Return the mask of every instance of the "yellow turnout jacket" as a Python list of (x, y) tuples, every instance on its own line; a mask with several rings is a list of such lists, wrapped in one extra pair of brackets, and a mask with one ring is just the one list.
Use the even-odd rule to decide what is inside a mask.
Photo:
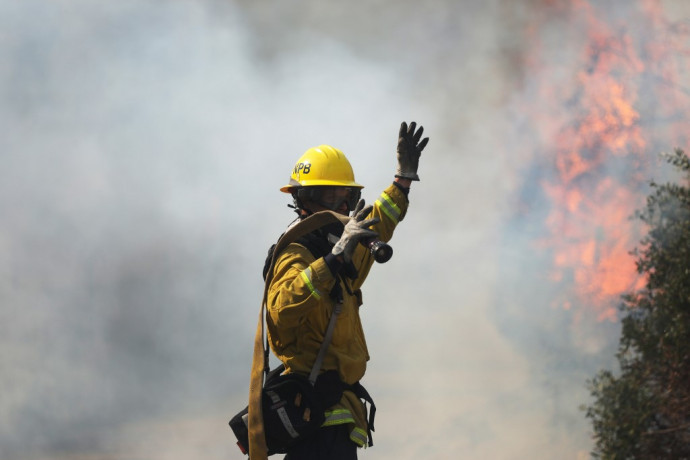
[[(267, 326), (270, 345), (276, 356), (285, 364), (286, 371), (309, 375), (321, 345), (335, 304), (329, 295), (336, 282), (341, 282), (343, 297), (342, 310), (337, 319), (331, 343), (324, 358), (321, 371), (337, 370), (342, 381), (348, 384), (356, 383), (364, 376), (369, 355), (358, 309), (362, 304), (361, 287), (374, 261), (373, 257), (365, 247), (358, 245), (353, 256), (353, 263), (359, 276), (353, 280), (341, 276), (343, 282), (333, 275), (323, 257), (316, 259), (307, 248), (297, 243), (290, 243), (284, 251), (277, 255), (267, 301)], [(408, 200), (404, 193), (394, 185), (390, 185), (378, 198), (369, 217), (379, 217), (380, 222), (372, 227), (378, 234), (381, 241), (389, 241), (397, 224), (402, 220), (407, 210)], [(347, 423), (351, 425), (350, 438), (361, 447), (367, 443), (366, 409), (362, 401), (350, 391), (346, 391), (339, 404), (327, 410), (324, 426)]]

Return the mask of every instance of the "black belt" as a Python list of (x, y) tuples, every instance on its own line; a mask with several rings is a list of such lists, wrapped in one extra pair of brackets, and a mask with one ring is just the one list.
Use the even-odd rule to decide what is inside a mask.
[(375, 431), (374, 426), (374, 422), (376, 410), (376, 406), (372, 398), (368, 392), (360, 382), (357, 382), (352, 385), (350, 385), (346, 388), (351, 391), (359, 398), (369, 403), (371, 407), (368, 411), (368, 425), (367, 429), (368, 439), (368, 446), (371, 447), (373, 446), (372, 432)]

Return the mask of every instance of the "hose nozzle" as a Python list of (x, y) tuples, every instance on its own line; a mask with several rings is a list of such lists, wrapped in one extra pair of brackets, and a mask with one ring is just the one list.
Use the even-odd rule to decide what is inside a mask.
[(376, 262), (380, 263), (384, 263), (388, 261), (392, 257), (393, 253), (393, 248), (386, 243), (378, 239), (374, 238), (367, 240), (363, 241), (364, 245), (369, 249)]

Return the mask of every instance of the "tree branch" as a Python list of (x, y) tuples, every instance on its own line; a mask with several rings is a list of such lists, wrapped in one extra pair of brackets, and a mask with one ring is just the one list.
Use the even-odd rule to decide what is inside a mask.
[(665, 434), (690, 428), (690, 423), (684, 423), (686, 424), (679, 425), (675, 427), (654, 431), (648, 431), (641, 434), (644, 436), (649, 436), (654, 435)]

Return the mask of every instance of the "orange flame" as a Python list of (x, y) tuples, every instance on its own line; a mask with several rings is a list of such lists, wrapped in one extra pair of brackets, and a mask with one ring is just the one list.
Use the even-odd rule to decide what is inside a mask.
[[(658, 41), (643, 47), (635, 43), (623, 25), (615, 26), (606, 22), (605, 16), (584, 0), (572, 0), (572, 11), (584, 24), (587, 31), (587, 46), (581, 58), (582, 70), (577, 73), (576, 84), (566, 99), (573, 116), (570, 122), (559, 130), (550, 147), (554, 154), (555, 179), (543, 180), (541, 185), (552, 206), (545, 223), (549, 235), (538, 243), (553, 254), (551, 281), (571, 286), (572, 292), (555, 303), (565, 309), (571, 309), (574, 303), (593, 308), (599, 321), (616, 319), (617, 299), (623, 294), (643, 287), (645, 279), (637, 274), (634, 258), (629, 253), (638, 243), (642, 231), (629, 219), (644, 202), (644, 194), (638, 190), (641, 182), (651, 179), (650, 173), (645, 172), (650, 146), (661, 141), (645, 130), (644, 118), (638, 111), (642, 86), (650, 71), (659, 72), (667, 86), (654, 87), (655, 94), (659, 93), (678, 110), (678, 68), (658, 63), (659, 57), (668, 61), (672, 56)], [(650, 27), (668, 27), (662, 19), (660, 2), (646, 1), (643, 9)], [(615, 159), (626, 164), (631, 173), (625, 179), (618, 179), (606, 170)], [(681, 104), (687, 110), (689, 101), (687, 97)], [(667, 93), (673, 93), (676, 97), (670, 99)], [(550, 95), (558, 92), (547, 88)]]

